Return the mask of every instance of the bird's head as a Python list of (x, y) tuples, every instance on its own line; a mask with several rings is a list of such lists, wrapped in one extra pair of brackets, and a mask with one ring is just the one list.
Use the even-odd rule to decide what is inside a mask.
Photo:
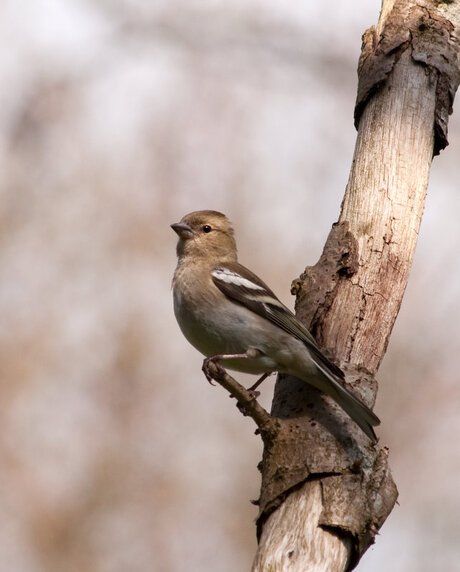
[(184, 216), (180, 222), (172, 224), (171, 227), (179, 236), (179, 240), (177, 246), (177, 254), (179, 259), (187, 256), (191, 256), (195, 258), (204, 258), (215, 259), (220, 262), (237, 261), (237, 250), (235, 241), (233, 228), (230, 222), (226, 216), (218, 211), (208, 210), (191, 212)]

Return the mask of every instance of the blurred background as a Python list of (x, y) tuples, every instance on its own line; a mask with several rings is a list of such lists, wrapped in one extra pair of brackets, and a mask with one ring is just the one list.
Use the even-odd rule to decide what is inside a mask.
[[(102, 0), (2, 0), (0, 24), (0, 230), (0, 571), (31, 572), (228, 572), (248, 570), (256, 547), (252, 499), (258, 497), (261, 444), (251, 421), (241, 416), (222, 388), (209, 386), (201, 372), (201, 356), (184, 341), (173, 316), (170, 283), (175, 264), (176, 237), (168, 226), (193, 209), (211, 208), (223, 211), (235, 222), (241, 260), (265, 279), (291, 308), (290, 283), (308, 265), (315, 263), (338, 212), (348, 176), (356, 134), (352, 120), (357, 81), (356, 70), (363, 30), (377, 22), (381, 2), (367, 0), (327, 3), (266, 1)], [(391, 467), (400, 492), (399, 502), (359, 567), (363, 572), (455, 570), (460, 558), (459, 418), (460, 396), (458, 373), (460, 302), (459, 242), (460, 114), (449, 125), (450, 146), (434, 161), (423, 223), (411, 279), (380, 375), (380, 389), (376, 409), (383, 422), (378, 435), (390, 448)], [(273, 379), (264, 383), (263, 403), (270, 404)]]

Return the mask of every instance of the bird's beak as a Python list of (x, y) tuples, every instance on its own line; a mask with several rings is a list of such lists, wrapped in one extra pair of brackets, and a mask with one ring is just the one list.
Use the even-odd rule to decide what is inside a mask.
[(180, 223), (175, 223), (170, 225), (173, 230), (177, 233), (180, 238), (185, 239), (189, 239), (194, 237), (194, 233), (191, 227), (185, 223), (178, 222)]

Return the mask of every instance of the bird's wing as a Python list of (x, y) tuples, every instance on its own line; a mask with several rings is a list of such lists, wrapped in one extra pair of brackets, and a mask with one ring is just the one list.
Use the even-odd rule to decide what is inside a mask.
[(328, 374), (344, 380), (344, 375), (341, 369), (329, 360), (318, 347), (314, 339), (305, 326), (300, 323), (289, 309), (282, 303), (268, 286), (257, 276), (239, 263), (234, 262), (215, 267), (212, 272), (212, 279), (217, 288), (232, 301), (239, 303), (261, 316), (265, 318), (304, 343), (309, 351), (312, 359), (319, 369)]

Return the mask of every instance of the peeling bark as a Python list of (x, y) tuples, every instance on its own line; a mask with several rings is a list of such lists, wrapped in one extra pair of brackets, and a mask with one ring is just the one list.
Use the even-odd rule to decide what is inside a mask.
[(373, 26), (364, 33), (362, 51), (358, 68), (359, 81), (355, 112), (355, 124), (357, 128), (363, 111), (370, 98), (384, 85), (397, 62), (403, 53), (409, 51), (414, 62), (421, 64), (436, 85), (436, 99), (434, 119), (435, 140), (434, 145), (434, 156), (448, 145), (447, 134), (448, 115), (452, 113), (454, 99), (460, 80), (458, 23), (460, 7), (452, 2), (442, 2), (426, 1), (410, 2), (399, 0), (399, 2), (383, 2), (382, 13), (376, 30)]

